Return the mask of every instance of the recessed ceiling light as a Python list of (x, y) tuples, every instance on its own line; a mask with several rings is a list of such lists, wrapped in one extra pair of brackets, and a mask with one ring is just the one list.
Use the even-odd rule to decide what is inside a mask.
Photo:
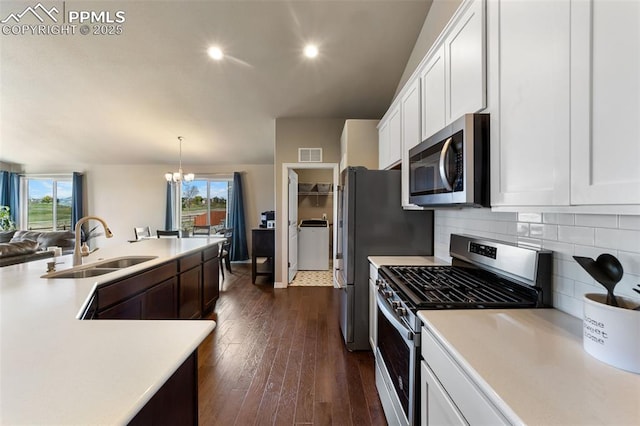
[(315, 58), (318, 54), (319, 52), (317, 46), (316, 46), (312, 44), (309, 44), (305, 46), (304, 51), (304, 55), (309, 58)]
[(220, 60), (225, 56), (220, 48), (216, 46), (211, 46), (213, 47), (209, 47), (208, 51), (207, 51), (209, 56), (213, 59), (216, 60)]

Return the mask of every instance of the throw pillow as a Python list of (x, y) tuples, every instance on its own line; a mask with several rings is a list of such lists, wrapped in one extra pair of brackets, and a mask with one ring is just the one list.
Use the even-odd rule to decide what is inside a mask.
[(37, 241), (28, 240), (25, 240), (18, 242), (0, 243), (0, 256), (9, 256), (34, 253), (37, 251), (38, 245)]
[(10, 242), (10, 241), (13, 237), (16, 231), (14, 230), (10, 231), (0, 231), (0, 243), (5, 243)]

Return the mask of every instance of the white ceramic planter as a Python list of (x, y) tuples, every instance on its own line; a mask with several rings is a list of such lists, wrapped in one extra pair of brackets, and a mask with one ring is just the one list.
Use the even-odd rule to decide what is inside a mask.
[(640, 311), (632, 310), (640, 303), (621, 296), (615, 296), (621, 307), (614, 307), (606, 304), (606, 294), (598, 294), (590, 293), (584, 295), (583, 340), (583, 347), (591, 355), (604, 362), (621, 369), (640, 374)]

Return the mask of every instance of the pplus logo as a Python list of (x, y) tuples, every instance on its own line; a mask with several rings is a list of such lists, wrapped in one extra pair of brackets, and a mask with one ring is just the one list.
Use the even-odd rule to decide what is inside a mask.
[(27, 6), (23, 11), (16, 13), (11, 13), (0, 22), (3, 24), (19, 24), (21, 21), (26, 20), (30, 17), (34, 17), (41, 23), (45, 23), (45, 18), (54, 23), (58, 22), (57, 14), (59, 14), (59, 10), (54, 6), (48, 9), (39, 2), (36, 6)]
[(9, 13), (0, 21), (3, 35), (22, 35), (26, 34), (37, 35), (75, 35), (77, 26), (81, 35), (92, 34), (100, 35), (113, 34), (118, 35), (122, 33), (122, 25), (126, 20), (126, 12), (122, 10), (104, 10), (80, 9), (73, 7), (67, 7), (67, 2), (63, 1), (45, 5), (40, 2), (23, 7)]
[[(100, 23), (105, 24), (124, 23), (126, 19), (126, 13), (122, 10), (113, 11), (105, 10), (74, 10), (76, 9), (67, 10), (66, 6), (66, 2), (61, 2), (61, 8), (63, 11), (62, 22), (71, 24)], [(33, 17), (42, 24), (48, 19), (51, 23), (58, 23), (59, 8), (54, 5), (48, 8), (39, 2), (35, 6), (29, 5), (21, 11), (11, 13), (3, 19), (0, 23), (5, 24), (10, 23), (19, 24), (24, 18)]]

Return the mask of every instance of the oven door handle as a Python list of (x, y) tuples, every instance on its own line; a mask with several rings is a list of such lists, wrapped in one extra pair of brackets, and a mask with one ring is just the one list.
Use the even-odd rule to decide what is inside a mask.
[(413, 332), (403, 324), (391, 310), (391, 309), (383, 299), (381, 294), (377, 293), (377, 305), (380, 311), (386, 318), (389, 322), (398, 332), (402, 336), (405, 341), (413, 341)]

